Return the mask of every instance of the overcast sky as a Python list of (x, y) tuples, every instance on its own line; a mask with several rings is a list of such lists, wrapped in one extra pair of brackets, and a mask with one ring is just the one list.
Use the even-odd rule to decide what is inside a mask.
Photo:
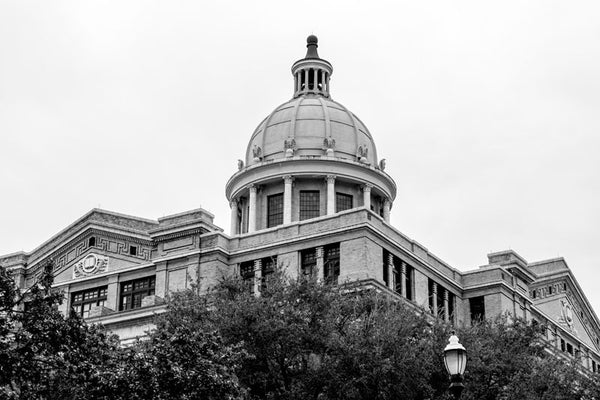
[(487, 253), (513, 248), (530, 262), (564, 256), (595, 309), (600, 314), (600, 156), (600, 1), (387, 1), (262, 2), (258, 1), (15, 1), (0, 1), (0, 254), (32, 250), (94, 207), (153, 219), (202, 206), (216, 215), (215, 223), (228, 230), (229, 210), (223, 189), (258, 122), (292, 95), (291, 63), (305, 55), (305, 37), (314, 32), (319, 38), (319, 54), (333, 64), (332, 97), (357, 114), (370, 130), (399, 190), (392, 211), (392, 224), (457, 269), (466, 270), (485, 264)]

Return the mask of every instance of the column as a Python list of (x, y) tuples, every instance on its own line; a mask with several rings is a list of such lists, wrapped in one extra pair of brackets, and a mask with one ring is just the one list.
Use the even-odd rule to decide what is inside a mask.
[(383, 205), (383, 217), (385, 221), (385, 222), (389, 223), (390, 221), (390, 212), (391, 202), (388, 200), (390, 199), (385, 199)]
[(284, 181), (283, 209), (283, 224), (288, 224), (292, 222), (292, 186), (293, 178), (290, 174), (283, 177)]
[(368, 210), (370, 210), (371, 204), (371, 191), (372, 185), (368, 184), (366, 184), (362, 186), (363, 192), (363, 206)]
[(336, 176), (332, 175), (328, 175), (326, 178), (327, 186), (327, 215), (331, 215), (335, 214), (335, 198), (336, 200), (335, 193), (335, 182)]
[(118, 285), (118, 275), (115, 274), (108, 277), (107, 297), (105, 307), (112, 310), (117, 311), (119, 310)]
[(313, 70), (313, 90), (316, 94), (318, 91), (318, 72), (319, 72), (316, 68), (314, 69)]
[(230, 201), (231, 214), (230, 223), (230, 236), (236, 235), (238, 233), (237, 229), (238, 223), (238, 202), (235, 198)]
[(406, 298), (407, 297), (406, 286), (407, 278), (406, 280), (407, 275), (407, 271), (406, 264), (407, 263), (401, 262), (401, 292), (402, 296)]
[(443, 296), (444, 302), (444, 321), (448, 322), (450, 318), (449, 311), (449, 295), (448, 290), (444, 289), (444, 298)]
[(324, 280), (324, 251), (323, 246), (319, 246), (315, 248), (316, 254), (316, 264), (317, 274), (318, 274), (317, 278), (319, 282), (323, 282)]
[(323, 70), (321, 70), (321, 90), (324, 94), (325, 92), (325, 71)]
[(259, 296), (260, 294), (261, 285), (262, 281), (262, 261), (263, 260), (259, 259), (254, 261), (254, 283), (253, 292), (255, 296)]
[(433, 282), (432, 286), (433, 306), (432, 312), (434, 316), (437, 316), (438, 314), (437, 293), (438, 288), (436, 282)]
[(163, 299), (167, 298), (168, 294), (168, 289), (169, 285), (168, 278), (167, 262), (166, 261), (157, 263), (155, 271), (155, 292), (154, 296)]
[(257, 189), (255, 185), (249, 185), (249, 209), (248, 232), (250, 233), (256, 231), (256, 199)]
[(305, 79), (305, 83), (304, 92), (308, 92), (309, 86), (309, 70), (307, 69), (305, 69), (304, 72)]
[(395, 291), (395, 287), (396, 283), (394, 277), (395, 279), (394, 269), (393, 256), (392, 254), (388, 254), (387, 267), (388, 265), (388, 287), (393, 291)]

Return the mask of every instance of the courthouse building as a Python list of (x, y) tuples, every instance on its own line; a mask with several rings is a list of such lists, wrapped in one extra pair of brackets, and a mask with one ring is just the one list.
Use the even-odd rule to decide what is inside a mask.
[(581, 355), (585, 367), (596, 372), (600, 364), (600, 322), (564, 259), (560, 258), (529, 262), (512, 250), (487, 254), (487, 264), (471, 271), (462, 272), (447, 264), (418, 242), (406, 236), (390, 224), (390, 215), (396, 194), (396, 183), (385, 171), (385, 160), (380, 159), (371, 133), (356, 115), (330, 97), (332, 65), (317, 54), (317, 37), (309, 36), (306, 56), (292, 64), (293, 96), (264, 119), (250, 136), (245, 157), (224, 187), (231, 209), (229, 235), (213, 223), (213, 215), (202, 208), (153, 220), (97, 209), (92, 210), (31, 252), (19, 252), (0, 257), (0, 265), (11, 269), (22, 289), (32, 284), (43, 265), (52, 259), (54, 263), (55, 285), (65, 293), (64, 311), (72, 309), (92, 323), (101, 323), (119, 335), (125, 344), (133, 340), (152, 326), (152, 316), (165, 309), (164, 300), (169, 293), (189, 287), (194, 281), (205, 291), (224, 275), (240, 275), (256, 293), (260, 290), (262, 279), (276, 268), (283, 268), (289, 275), (316, 274), (324, 281), (336, 283), (354, 282), (371, 287), (426, 309), (435, 316), (459, 325), (507, 312), (547, 326), (546, 337), (549, 349), (567, 355)]

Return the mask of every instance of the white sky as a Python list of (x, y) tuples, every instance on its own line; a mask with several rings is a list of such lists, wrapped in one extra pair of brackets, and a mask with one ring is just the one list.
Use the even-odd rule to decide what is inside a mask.
[(358, 115), (368, 126), (399, 190), (392, 212), (392, 224), (461, 271), (486, 264), (486, 253), (512, 248), (530, 261), (564, 256), (595, 309), (600, 313), (598, 244), (600, 236), (600, 1), (406, 1), (372, 2), (348, 0), (315, 2), (257, 1), (0, 1), (0, 254), (33, 249), (94, 207), (153, 219), (201, 206), (215, 214), (215, 222), (227, 230), (230, 213), (223, 189), (258, 122), (292, 95), (291, 64), (305, 54), (305, 37), (314, 32), (320, 39), (319, 54), (333, 64), (332, 96)]

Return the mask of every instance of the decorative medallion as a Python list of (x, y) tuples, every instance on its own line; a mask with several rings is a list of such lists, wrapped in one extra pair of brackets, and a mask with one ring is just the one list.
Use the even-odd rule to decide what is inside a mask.
[(576, 335), (577, 333), (574, 327), (573, 308), (570, 303), (566, 300), (561, 300), (561, 313), (559, 319), (560, 322), (565, 323), (570, 331)]
[(108, 268), (109, 257), (104, 256), (91, 253), (84, 258), (78, 262), (74, 265), (73, 274), (73, 278), (77, 278), (82, 277), (89, 276), (106, 271)]

